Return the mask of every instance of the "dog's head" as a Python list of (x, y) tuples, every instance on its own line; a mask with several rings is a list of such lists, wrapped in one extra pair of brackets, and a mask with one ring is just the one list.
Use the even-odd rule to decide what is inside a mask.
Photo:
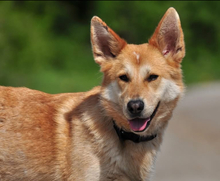
[(150, 38), (149, 43), (139, 45), (127, 44), (126, 41), (121, 38), (98, 17), (93, 17), (91, 23), (91, 39), (94, 58), (96, 62), (101, 66), (101, 70), (104, 74), (102, 86), (102, 103), (109, 116), (110, 116), (115, 120), (117, 125), (127, 130), (135, 132), (139, 134), (146, 134), (157, 131), (170, 117), (178, 99), (183, 91), (184, 87), (182, 82), (181, 61), (185, 54), (185, 50), (183, 34), (178, 14), (174, 8), (169, 8), (159, 23), (152, 37)]

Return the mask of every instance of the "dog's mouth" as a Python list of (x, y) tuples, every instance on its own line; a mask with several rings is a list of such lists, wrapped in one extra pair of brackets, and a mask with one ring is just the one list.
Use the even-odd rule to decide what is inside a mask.
[(138, 132), (142, 132), (146, 130), (149, 126), (157, 111), (160, 104), (160, 101), (159, 101), (151, 116), (147, 118), (136, 118), (129, 120), (130, 128), (133, 130), (131, 131)]

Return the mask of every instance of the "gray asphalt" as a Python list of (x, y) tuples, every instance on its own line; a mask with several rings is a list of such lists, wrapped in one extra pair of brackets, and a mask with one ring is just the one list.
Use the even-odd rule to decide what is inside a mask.
[(178, 105), (171, 120), (165, 133), (164, 140), (156, 162), (155, 173), (151, 181), (220, 181), (220, 82), (215, 82), (188, 87), (185, 95)]

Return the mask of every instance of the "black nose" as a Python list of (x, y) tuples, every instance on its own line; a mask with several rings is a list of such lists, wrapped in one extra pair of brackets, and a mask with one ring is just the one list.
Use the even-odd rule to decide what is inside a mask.
[(132, 100), (128, 102), (127, 107), (129, 112), (134, 115), (138, 115), (139, 114), (143, 111), (144, 107), (144, 102), (141, 100)]

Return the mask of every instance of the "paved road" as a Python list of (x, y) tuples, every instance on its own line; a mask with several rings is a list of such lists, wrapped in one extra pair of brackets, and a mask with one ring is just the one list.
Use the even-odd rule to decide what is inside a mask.
[(170, 120), (169, 125), (166, 131), (163, 143), (156, 163), (155, 174), (152, 181), (220, 181), (220, 82), (218, 83), (212, 83), (199, 85), (187, 88), (187, 91), (184, 98), (179, 102), (178, 106), (174, 112), (173, 118)]

